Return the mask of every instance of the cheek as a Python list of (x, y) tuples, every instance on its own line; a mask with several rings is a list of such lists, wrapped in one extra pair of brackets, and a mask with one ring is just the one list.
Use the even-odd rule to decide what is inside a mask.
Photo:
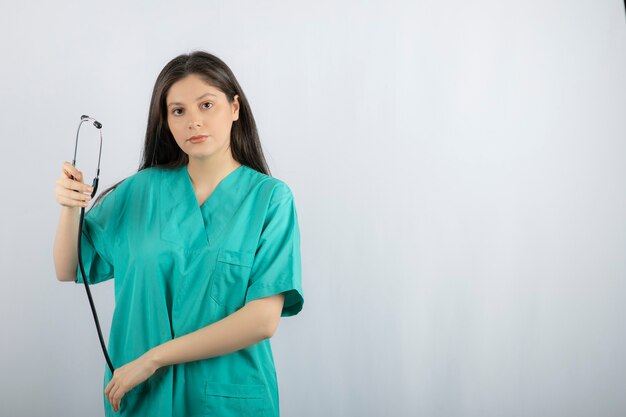
[(175, 139), (177, 139), (181, 136), (181, 132), (184, 130), (179, 120), (174, 119), (170, 117), (168, 117), (167, 122), (169, 128)]

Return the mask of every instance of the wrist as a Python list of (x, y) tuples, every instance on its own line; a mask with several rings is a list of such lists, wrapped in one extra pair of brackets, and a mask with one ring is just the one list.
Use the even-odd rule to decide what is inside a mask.
[(164, 365), (160, 354), (159, 346), (158, 346), (151, 349), (147, 352), (145, 356), (147, 361), (155, 372)]

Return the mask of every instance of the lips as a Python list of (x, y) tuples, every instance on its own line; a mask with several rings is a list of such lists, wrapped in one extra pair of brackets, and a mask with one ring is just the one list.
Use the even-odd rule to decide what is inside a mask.
[(208, 137), (206, 136), (208, 135), (195, 135), (197, 136), (193, 136), (188, 139), (190, 141), (199, 139), (204, 138)]

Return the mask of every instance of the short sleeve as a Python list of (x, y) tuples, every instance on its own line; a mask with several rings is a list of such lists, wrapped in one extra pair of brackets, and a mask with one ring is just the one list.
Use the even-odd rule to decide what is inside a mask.
[(297, 213), (293, 196), (286, 184), (281, 183), (280, 191), (275, 192), (269, 205), (252, 267), (245, 303), (253, 300), (278, 294), (285, 293), (285, 298), (281, 318), (295, 315), (302, 309), (304, 301), (301, 282), (301, 269), (300, 236)]
[[(81, 238), (81, 254), (83, 266), (90, 285), (102, 282), (113, 278), (114, 272), (112, 256), (112, 252), (115, 236), (114, 231), (116, 189), (114, 189), (103, 197), (101, 201), (85, 213), (83, 221), (83, 226)], [(75, 283), (83, 283), (83, 275), (80, 268), (80, 263), (77, 266), (77, 276)]]

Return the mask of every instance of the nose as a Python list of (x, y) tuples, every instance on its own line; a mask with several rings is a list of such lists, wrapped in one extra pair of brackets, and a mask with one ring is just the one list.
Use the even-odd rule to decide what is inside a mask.
[(189, 129), (194, 129), (202, 126), (202, 123), (199, 117), (195, 117), (190, 120), (189, 125), (188, 124)]
[(202, 126), (202, 118), (200, 113), (196, 111), (190, 111), (189, 114), (189, 122), (188, 126), (190, 130), (195, 129)]

